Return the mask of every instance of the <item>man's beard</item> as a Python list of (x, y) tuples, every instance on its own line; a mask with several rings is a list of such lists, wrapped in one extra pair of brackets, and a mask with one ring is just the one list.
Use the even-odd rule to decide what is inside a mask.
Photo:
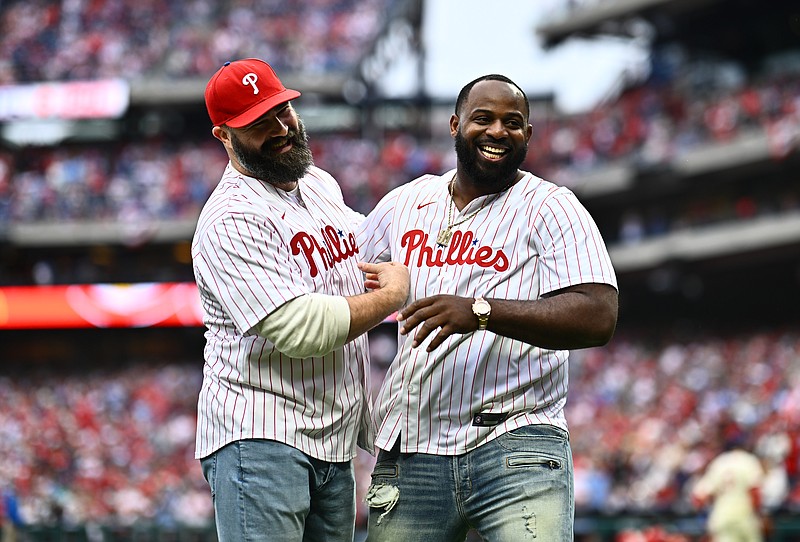
[(528, 149), (527, 142), (521, 147), (515, 150), (499, 164), (479, 163), (478, 150), (477, 146), (468, 144), (459, 128), (455, 137), (455, 148), (458, 161), (466, 173), (477, 185), (495, 188), (499, 190), (504, 188), (513, 181), (519, 168), (525, 159)]
[(234, 155), (241, 166), (257, 179), (276, 185), (296, 182), (306, 174), (308, 170), (313, 164), (313, 159), (304, 125), (298, 118), (298, 131), (289, 131), (288, 137), (293, 147), (288, 152), (276, 154), (265, 148), (271, 142), (267, 141), (261, 148), (248, 147), (231, 132), (231, 142)]

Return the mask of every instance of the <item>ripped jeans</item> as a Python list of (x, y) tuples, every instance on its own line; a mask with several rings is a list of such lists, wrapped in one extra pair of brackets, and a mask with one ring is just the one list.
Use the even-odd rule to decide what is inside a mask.
[(552, 542), (573, 541), (574, 493), (572, 456), (567, 432), (550, 425), (530, 425), (505, 434), (464, 455), (456, 456), (440, 456), (417, 453), (401, 454), (397, 445), (393, 451), (379, 453), (366, 499), (369, 506), (368, 542), (463, 542), (470, 528), (474, 528), (486, 542), (519, 542), (529, 540)]

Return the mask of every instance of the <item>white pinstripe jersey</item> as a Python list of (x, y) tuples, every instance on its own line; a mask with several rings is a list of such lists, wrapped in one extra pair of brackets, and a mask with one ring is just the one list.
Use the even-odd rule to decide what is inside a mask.
[[(447, 248), (436, 246), (437, 233), (447, 226), (449, 202), (448, 184), (456, 171), (451, 171), (441, 176), (425, 175), (388, 193), (357, 231), (364, 261), (399, 261), (409, 266), (411, 278), (411, 301), (439, 293), (516, 300), (534, 300), (548, 292), (579, 283), (607, 283), (616, 287), (616, 278), (606, 248), (593, 219), (571, 192), (528, 173), (507, 192), (487, 197), (486, 205), (475, 217), (458, 226)], [(543, 349), (485, 331), (451, 336), (431, 354), (426, 352), (427, 341), (412, 350), (411, 336), (399, 336), (398, 352), (387, 373), (376, 400), (374, 420), (377, 430), (376, 446), (387, 450), (402, 433), (401, 451), (445, 455), (463, 454), (507, 431), (529, 424), (546, 423), (568, 429), (563, 411), (566, 402), (568, 378), (568, 352)], [(508, 413), (510, 417), (496, 427), (472, 426), (473, 416), (479, 413)], [(466, 206), (452, 221), (469, 216), (485, 202), (480, 197)]]
[(229, 163), (220, 181), (201, 212), (192, 245), (193, 266), (203, 308), (206, 336), (204, 377), (198, 403), (196, 458), (202, 458), (236, 439), (263, 438), (284, 442), (317, 459), (340, 462), (354, 458), (358, 433), (367, 425), (368, 351), (365, 335), (321, 358), (291, 359), (277, 351), (271, 342), (257, 335), (252, 327), (285, 302), (309, 292), (349, 296), (365, 292), (362, 272), (357, 268), (358, 250), (353, 229), (363, 217), (345, 206), (339, 185), (329, 174), (313, 166), (299, 184), (304, 206), (296, 204), (286, 192), (239, 173)]

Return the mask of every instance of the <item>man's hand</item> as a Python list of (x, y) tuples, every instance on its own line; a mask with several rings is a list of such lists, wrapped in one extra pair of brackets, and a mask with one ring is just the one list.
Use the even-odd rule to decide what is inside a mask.
[(375, 264), (362, 262), (358, 262), (358, 266), (361, 271), (365, 273), (365, 287), (369, 290), (381, 290), (391, 296), (392, 304), (395, 310), (400, 308), (406, 301), (409, 295), (410, 281), (408, 267), (397, 262), (387, 262)]
[(433, 338), (425, 351), (430, 352), (439, 346), (450, 336), (456, 333), (466, 333), (476, 331), (478, 327), (478, 321), (472, 310), (473, 299), (449, 295), (437, 295), (420, 299), (405, 307), (397, 316), (397, 320), (403, 323), (400, 329), (401, 334), (406, 335), (416, 328), (416, 332), (412, 342), (412, 347), (417, 348), (433, 331), (440, 330)]
[(410, 283), (409, 272), (406, 266), (395, 262), (386, 262), (378, 264), (359, 262), (358, 267), (365, 275), (365, 286), (368, 292), (346, 297), (350, 311), (350, 329), (346, 341), (352, 340), (373, 328), (401, 307), (408, 299)]

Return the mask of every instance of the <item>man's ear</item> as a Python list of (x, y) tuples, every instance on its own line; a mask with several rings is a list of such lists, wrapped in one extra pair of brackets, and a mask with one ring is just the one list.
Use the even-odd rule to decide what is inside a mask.
[(453, 114), (450, 119), (450, 132), (452, 137), (455, 137), (458, 132), (459, 122), (459, 117), (455, 114)]
[(224, 144), (229, 140), (229, 132), (220, 126), (214, 126), (212, 129), (212, 134), (215, 138), (219, 140)]

